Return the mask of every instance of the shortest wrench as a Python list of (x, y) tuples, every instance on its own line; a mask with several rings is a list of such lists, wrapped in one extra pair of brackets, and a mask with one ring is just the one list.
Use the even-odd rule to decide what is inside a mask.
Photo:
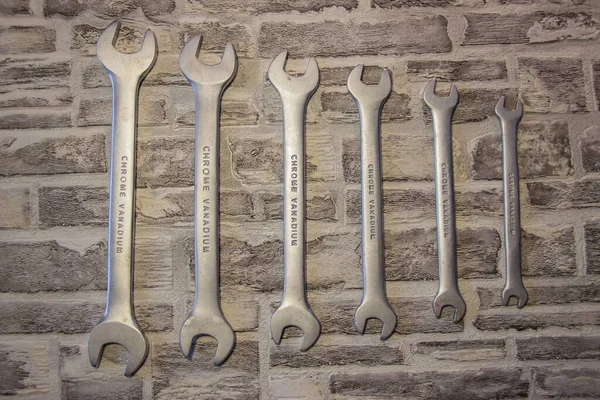
[(423, 94), (423, 100), (431, 109), (433, 120), (434, 146), (434, 167), (436, 202), (436, 214), (439, 276), (439, 290), (433, 302), (434, 314), (439, 318), (444, 307), (450, 306), (455, 309), (453, 320), (456, 324), (464, 317), (466, 310), (466, 305), (460, 293), (458, 286), (457, 254), (456, 249), (457, 243), (456, 234), (454, 188), (453, 181), (452, 132), (452, 117), (458, 102), (458, 91), (453, 83), (448, 97), (440, 97), (435, 94), (436, 79), (433, 79), (426, 87)]
[(361, 132), (361, 166), (362, 206), (362, 250), (363, 278), (364, 288), (362, 302), (355, 314), (355, 324), (359, 333), (364, 334), (367, 320), (371, 318), (379, 319), (383, 324), (380, 338), (384, 340), (391, 336), (396, 326), (397, 318), (386, 296), (385, 277), (385, 267), (383, 237), (382, 185), (380, 155), (380, 118), (383, 105), (391, 93), (391, 79), (388, 69), (383, 70), (379, 84), (375, 86), (365, 85), (362, 81), (363, 65), (358, 65), (349, 75), (347, 86), (355, 100), (359, 109)]
[(521, 102), (517, 100), (515, 110), (509, 110), (505, 108), (505, 97), (502, 96), (495, 107), (495, 111), (500, 121), (502, 130), (503, 189), (504, 197), (504, 236), (506, 271), (506, 282), (502, 294), (503, 305), (507, 306), (511, 297), (516, 297), (518, 301), (517, 308), (522, 308), (528, 302), (528, 294), (523, 284), (521, 273), (521, 239), (520, 216), (519, 178), (518, 163), (517, 138), (517, 128), (523, 114), (523, 107)]

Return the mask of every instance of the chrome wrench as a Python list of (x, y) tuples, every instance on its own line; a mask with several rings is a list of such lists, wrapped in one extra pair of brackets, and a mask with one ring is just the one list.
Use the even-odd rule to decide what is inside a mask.
[(511, 296), (517, 297), (517, 308), (522, 308), (528, 302), (528, 295), (523, 283), (521, 273), (521, 239), (520, 216), (519, 178), (518, 163), (517, 138), (517, 128), (523, 114), (523, 107), (521, 102), (517, 100), (515, 110), (509, 110), (505, 108), (505, 97), (502, 96), (495, 107), (495, 111), (500, 121), (502, 130), (503, 187), (504, 201), (504, 236), (506, 271), (506, 282), (502, 294), (503, 305), (507, 306)]
[(180, 68), (194, 89), (196, 111), (195, 154), (195, 211), (194, 215), (195, 235), (195, 298), (193, 310), (180, 329), (180, 347), (186, 357), (191, 357), (193, 339), (198, 336), (210, 336), (217, 340), (217, 350), (213, 361), (215, 365), (221, 365), (232, 353), (236, 340), (234, 331), (223, 315), (220, 303), (219, 281), (220, 258), (219, 245), (219, 121), (221, 99), (225, 88), (232, 82), (237, 70), (237, 61), (235, 51), (231, 43), (227, 43), (221, 62), (216, 65), (204, 65), (198, 59), (202, 36), (196, 36), (187, 43), (181, 52), (179, 59)]
[(434, 153), (434, 169), (436, 200), (436, 215), (438, 254), (439, 284), (438, 292), (433, 301), (434, 314), (439, 318), (444, 307), (450, 306), (455, 309), (453, 320), (456, 324), (464, 317), (466, 310), (466, 305), (460, 293), (458, 286), (457, 254), (456, 250), (457, 242), (456, 236), (455, 209), (453, 177), (452, 140), (452, 117), (458, 102), (458, 91), (453, 83), (448, 97), (440, 97), (435, 94), (436, 81), (434, 78), (426, 87), (423, 94), (423, 100), (430, 107), (433, 119)]
[(383, 240), (382, 182), (380, 156), (380, 120), (382, 107), (391, 93), (391, 78), (388, 70), (384, 68), (379, 84), (375, 86), (365, 85), (362, 81), (363, 65), (357, 65), (348, 77), (347, 88), (354, 98), (359, 110), (361, 133), (361, 179), (362, 201), (362, 256), (364, 289), (362, 301), (355, 314), (355, 324), (358, 331), (364, 335), (367, 320), (371, 318), (379, 319), (383, 324), (381, 335), (382, 340), (389, 338), (395, 330), (397, 318), (387, 298), (386, 292), (384, 247)]
[(124, 375), (131, 376), (140, 368), (148, 353), (148, 343), (135, 318), (132, 301), (133, 233), (135, 213), (135, 152), (138, 93), (141, 82), (155, 63), (157, 53), (156, 38), (152, 31), (147, 30), (140, 51), (132, 54), (124, 54), (116, 50), (114, 46), (120, 26), (120, 21), (114, 21), (103, 32), (97, 41), (97, 55), (109, 74), (112, 84), (112, 127), (110, 181), (108, 261), (108, 289), (105, 313), (89, 335), (88, 350), (91, 364), (98, 368), (105, 344), (114, 343), (122, 345), (129, 351), (129, 358)]
[(305, 223), (305, 119), (307, 103), (317, 87), (319, 79), (319, 70), (315, 58), (310, 58), (304, 75), (300, 77), (291, 77), (284, 70), (288, 52), (284, 51), (277, 56), (269, 66), (268, 77), (279, 93), (282, 100), (284, 125), (284, 287), (281, 304), (271, 317), (271, 336), (276, 344), (280, 343), (284, 329), (289, 326), (299, 327), (303, 331), (304, 335), (300, 350), (305, 351), (314, 345), (320, 334), (320, 324), (307, 303), (306, 296), (305, 260), (306, 256)]

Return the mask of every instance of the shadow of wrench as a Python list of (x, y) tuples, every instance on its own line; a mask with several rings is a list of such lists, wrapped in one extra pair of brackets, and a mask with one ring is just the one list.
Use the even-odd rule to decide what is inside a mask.
[(518, 301), (517, 307), (521, 308), (525, 306), (528, 300), (528, 295), (523, 283), (521, 273), (521, 243), (520, 210), (519, 179), (517, 141), (517, 128), (523, 114), (523, 107), (521, 102), (517, 100), (515, 110), (509, 110), (505, 108), (505, 98), (503, 95), (495, 107), (495, 111), (500, 121), (502, 130), (503, 188), (504, 200), (504, 236), (506, 271), (506, 282), (502, 294), (503, 305), (508, 306), (510, 297), (516, 297)]
[(112, 128), (110, 182), (108, 260), (108, 289), (105, 313), (89, 335), (88, 350), (91, 364), (98, 368), (105, 344), (116, 343), (125, 347), (130, 352), (124, 375), (131, 376), (140, 368), (148, 353), (148, 343), (135, 318), (132, 301), (133, 233), (135, 213), (135, 162), (136, 124), (138, 93), (141, 82), (154, 64), (157, 53), (156, 39), (152, 31), (147, 30), (140, 50), (132, 54), (120, 53), (114, 46), (120, 26), (120, 21), (114, 21), (102, 33), (97, 42), (97, 55), (109, 74), (112, 84)]
[(185, 357), (191, 358), (193, 339), (198, 336), (210, 336), (217, 340), (217, 350), (213, 361), (215, 365), (221, 365), (232, 353), (236, 340), (234, 331), (223, 315), (220, 303), (219, 282), (220, 257), (219, 240), (219, 120), (221, 99), (225, 88), (232, 82), (237, 70), (237, 61), (235, 51), (231, 43), (226, 45), (221, 62), (216, 65), (204, 65), (198, 59), (202, 36), (196, 36), (187, 43), (181, 52), (179, 59), (180, 68), (194, 89), (196, 110), (195, 153), (195, 210), (194, 215), (195, 237), (195, 298), (193, 310), (180, 329), (180, 346)]
[(315, 58), (310, 58), (304, 75), (299, 77), (289, 76), (284, 69), (288, 53), (284, 51), (275, 58), (269, 66), (268, 77), (279, 93), (283, 104), (284, 135), (284, 289), (281, 304), (271, 317), (271, 336), (276, 344), (280, 343), (284, 329), (289, 326), (295, 326), (303, 330), (304, 336), (300, 350), (305, 351), (314, 345), (320, 334), (320, 324), (308, 305), (306, 298), (305, 269), (305, 197), (305, 119), (307, 103), (317, 87), (319, 80), (319, 70)]
[(389, 338), (395, 330), (397, 318), (386, 296), (384, 247), (383, 238), (382, 184), (380, 154), (380, 118), (383, 105), (391, 93), (391, 79), (388, 69), (383, 70), (379, 84), (375, 86), (365, 85), (362, 81), (363, 65), (357, 65), (349, 75), (347, 83), (348, 90), (354, 98), (359, 109), (361, 132), (361, 178), (362, 212), (362, 256), (364, 288), (362, 302), (355, 314), (355, 324), (358, 331), (364, 335), (367, 319), (374, 318), (379, 319), (383, 324), (381, 335), (382, 340)]
[(444, 307), (449, 306), (454, 308), (453, 322), (457, 323), (462, 320), (466, 311), (466, 305), (460, 293), (458, 286), (457, 254), (456, 249), (457, 243), (456, 234), (452, 147), (452, 117), (458, 102), (458, 91), (453, 83), (448, 97), (440, 97), (435, 94), (436, 79), (432, 79), (423, 92), (423, 100), (431, 109), (433, 120), (434, 152), (434, 167), (436, 202), (436, 217), (437, 233), (439, 280), (438, 292), (433, 301), (434, 314), (439, 318)]

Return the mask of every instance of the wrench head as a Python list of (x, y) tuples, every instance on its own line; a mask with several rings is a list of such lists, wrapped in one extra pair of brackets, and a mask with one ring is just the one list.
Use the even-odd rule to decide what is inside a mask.
[(466, 311), (466, 305), (463, 299), (457, 290), (455, 291), (451, 291), (441, 292), (437, 294), (433, 301), (433, 306), (434, 312), (437, 318), (440, 318), (443, 308), (449, 306), (454, 308), (453, 322), (457, 323), (461, 321), (465, 315)]
[(347, 88), (357, 102), (365, 104), (371, 103), (384, 105), (382, 104), (389, 96), (391, 92), (391, 77), (388, 69), (383, 69), (380, 81), (377, 85), (367, 85), (362, 82), (362, 77), (364, 65), (360, 64), (353, 69), (350, 74), (347, 81)]
[(180, 346), (183, 353), (186, 358), (191, 358), (193, 346), (193, 341), (196, 337), (203, 336), (209, 336), (213, 338), (217, 341), (217, 350), (213, 361), (214, 365), (218, 366), (224, 363), (230, 356), (236, 344), (236, 338), (235, 333), (225, 318), (221, 313), (207, 313), (193, 313), (185, 321), (180, 330)]
[(361, 305), (357, 309), (355, 315), (355, 325), (358, 331), (362, 334), (364, 334), (367, 320), (372, 318), (380, 320), (383, 325), (380, 338), (384, 340), (388, 339), (393, 333), (396, 327), (397, 321), (397, 317), (387, 299), (384, 298), (379, 300), (375, 299), (364, 299)]
[(315, 91), (319, 82), (319, 70), (317, 62), (313, 57), (309, 58), (308, 64), (306, 68), (305, 73), (301, 76), (296, 77), (288, 75), (285, 70), (285, 66), (288, 54), (286, 50), (277, 56), (271, 63), (268, 70), (268, 78), (275, 87), (282, 97), (287, 95), (291, 95), (295, 97), (304, 98), (308, 99)]
[(495, 108), (495, 112), (498, 117), (499, 118), (504, 121), (517, 122), (522, 118), (523, 112), (523, 106), (521, 101), (517, 99), (516, 101), (515, 108), (512, 110), (505, 108), (506, 102), (506, 97), (502, 96), (497, 103)]
[(91, 364), (97, 368), (99, 366), (103, 351), (105, 345), (113, 343), (121, 345), (127, 349), (129, 353), (129, 357), (125, 371), (125, 376), (131, 376), (140, 368), (147, 356), (148, 352), (148, 343), (144, 335), (138, 327), (120, 321), (110, 320), (104, 320), (94, 327), (90, 335), (88, 343), (88, 352)]
[(508, 306), (511, 297), (516, 297), (518, 301), (516, 307), (521, 308), (525, 306), (528, 300), (528, 294), (526, 290), (522, 284), (516, 287), (505, 286), (502, 293), (502, 301), (504, 306)]
[(454, 83), (453, 85), (452, 83), (449, 96), (445, 97), (440, 97), (435, 94), (436, 83), (436, 79), (432, 79), (425, 88), (423, 94), (423, 99), (426, 104), (432, 109), (439, 110), (453, 110), (457, 106), (459, 98), (458, 91)]
[(100, 60), (109, 73), (121, 76), (136, 77), (141, 78), (147, 74), (156, 61), (157, 51), (156, 37), (152, 31), (148, 29), (145, 34), (143, 43), (139, 51), (134, 53), (128, 54), (118, 51), (114, 46), (121, 26), (121, 22), (117, 20), (111, 23), (102, 33), (99, 38), (97, 44), (97, 55)]
[(282, 336), (285, 328), (291, 326), (295, 326), (301, 329), (304, 334), (303, 341), (300, 348), (301, 351), (306, 351), (312, 347), (316, 342), (320, 334), (321, 327), (319, 321), (307, 305), (302, 306), (287, 304), (282, 304), (271, 317), (271, 334), (273, 341), (277, 344), (281, 343)]
[(179, 57), (179, 65), (182, 72), (191, 83), (206, 86), (218, 85), (224, 88), (232, 81), (237, 71), (237, 60), (236, 53), (232, 44), (227, 42), (221, 61), (215, 65), (207, 65), (202, 63), (198, 58), (202, 40), (202, 36), (198, 35), (189, 40), (182, 50)]

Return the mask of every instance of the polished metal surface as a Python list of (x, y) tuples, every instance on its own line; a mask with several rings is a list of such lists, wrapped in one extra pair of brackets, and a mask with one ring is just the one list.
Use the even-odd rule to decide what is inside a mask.
[(220, 263), (219, 240), (219, 173), (220, 159), (219, 120), (221, 99), (225, 88), (232, 82), (237, 70), (237, 58), (232, 44), (227, 43), (221, 62), (216, 65), (206, 65), (197, 60), (201, 42), (201, 36), (196, 36), (189, 41), (181, 52), (179, 59), (180, 68), (194, 89), (196, 118), (195, 145), (195, 207), (194, 215), (195, 237), (195, 299), (193, 309), (180, 329), (180, 344), (183, 355), (191, 358), (194, 338), (201, 336), (210, 336), (217, 340), (217, 350), (213, 361), (215, 365), (220, 365), (227, 360), (234, 348), (236, 339), (234, 331), (224, 316), (220, 304)]
[(426, 87), (423, 94), (423, 100), (430, 107), (433, 119), (434, 151), (434, 170), (436, 201), (436, 215), (438, 254), (439, 284), (438, 292), (433, 301), (434, 314), (439, 318), (444, 307), (449, 306), (454, 308), (453, 322), (459, 322), (464, 317), (466, 310), (466, 305), (460, 293), (458, 286), (456, 225), (455, 220), (455, 207), (453, 173), (452, 142), (452, 117), (458, 102), (458, 91), (453, 83), (448, 97), (440, 97), (435, 94), (436, 82), (434, 78)]
[(116, 343), (125, 347), (130, 352), (124, 375), (131, 376), (140, 368), (148, 353), (148, 343), (135, 318), (132, 301), (133, 243), (133, 232), (135, 213), (135, 199), (136, 155), (135, 148), (138, 93), (141, 81), (153, 66), (157, 55), (156, 37), (150, 30), (146, 31), (144, 41), (140, 50), (132, 54), (123, 54), (114, 48), (121, 22), (114, 21), (102, 33), (97, 42), (97, 55), (109, 74), (112, 84), (112, 126), (110, 180), (108, 260), (108, 284), (107, 303), (104, 315), (89, 336), (88, 351), (91, 364), (98, 368), (105, 344)]
[(280, 344), (284, 329), (289, 326), (295, 326), (303, 330), (304, 335), (300, 350), (305, 351), (314, 345), (320, 334), (320, 324), (307, 303), (306, 294), (305, 260), (306, 256), (305, 221), (305, 120), (307, 103), (317, 87), (319, 80), (319, 70), (315, 58), (310, 58), (304, 75), (299, 77), (289, 76), (284, 69), (288, 52), (282, 52), (272, 61), (268, 71), (268, 77), (279, 93), (282, 101), (284, 125), (284, 289), (281, 304), (271, 317), (271, 334), (275, 343)]
[(379, 84), (374, 86), (365, 85), (362, 81), (363, 65), (359, 65), (349, 75), (347, 86), (355, 101), (359, 110), (361, 133), (360, 147), (361, 159), (362, 223), (362, 243), (363, 295), (362, 301), (355, 314), (355, 324), (358, 331), (363, 335), (367, 320), (373, 318), (379, 319), (383, 324), (380, 339), (385, 340), (391, 336), (396, 326), (397, 318), (387, 298), (386, 292), (383, 232), (382, 187), (380, 153), (380, 121), (382, 108), (391, 92), (391, 78), (388, 70), (384, 68)]

